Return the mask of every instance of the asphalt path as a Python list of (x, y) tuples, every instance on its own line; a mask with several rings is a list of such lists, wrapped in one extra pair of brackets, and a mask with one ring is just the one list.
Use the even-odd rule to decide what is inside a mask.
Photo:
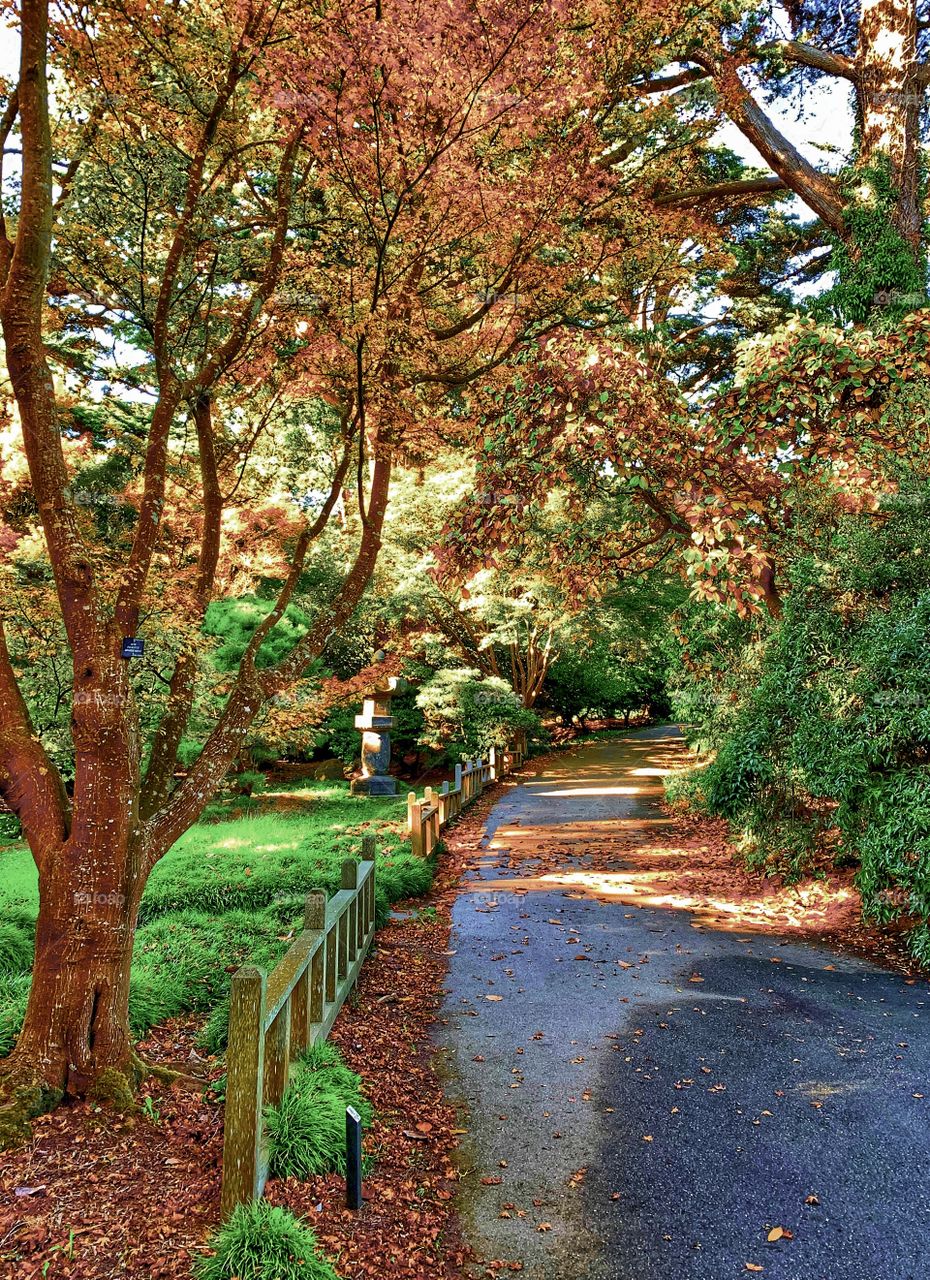
[[(484, 1263), (522, 1264), (523, 1280), (728, 1280), (759, 1273), (766, 1280), (923, 1280), (930, 1277), (930, 998), (929, 987), (849, 954), (742, 926), (738, 918), (717, 929), (675, 903), (674, 892), (642, 893), (655, 864), (656, 833), (668, 837), (670, 820), (660, 807), (662, 774), (681, 747), (674, 729), (649, 729), (571, 751), (537, 775), (508, 788), (489, 816), (482, 854), (456, 905), (447, 989), (437, 1033), (452, 1093), (467, 1109), (469, 1134), (463, 1141), (461, 1207), (466, 1235)], [(612, 869), (634, 892), (612, 892)]]

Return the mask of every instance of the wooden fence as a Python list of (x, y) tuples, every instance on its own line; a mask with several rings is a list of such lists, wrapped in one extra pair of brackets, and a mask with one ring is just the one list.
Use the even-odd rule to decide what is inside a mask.
[(492, 747), (488, 758), (455, 764), (453, 780), (444, 782), (438, 790), (428, 786), (421, 800), (413, 791), (408, 794), (408, 825), (413, 853), (421, 857), (429, 857), (440, 840), (442, 828), (482, 793), (486, 786), (504, 776), (523, 762), (526, 754), (526, 737), (521, 734), (507, 750), (499, 751)]
[[(269, 976), (257, 966), (245, 965), (236, 972), (231, 983), (221, 1213), (226, 1219), (239, 1204), (261, 1197), (267, 1177), (269, 1158), (262, 1119), (263, 1107), (279, 1103), (287, 1086), (293, 1061), (307, 1048), (325, 1038), (356, 981), (375, 931), (375, 838), (364, 837), (362, 861), (346, 860), (342, 867), (342, 889), (328, 900), (322, 891), (307, 895), (303, 930)], [(422, 801), (412, 792), (408, 798), (408, 825), (414, 854), (426, 858), (436, 848), (442, 828), (494, 781), (522, 763), (526, 753), (525, 738), (520, 738), (505, 752), (490, 751), (489, 758), (456, 765), (454, 779), (437, 790), (428, 787)]]
[(342, 864), (342, 888), (327, 901), (325, 892), (313, 892), (307, 897), (303, 930), (270, 976), (256, 966), (242, 966), (232, 978), (227, 1059), (227, 1079), (221, 1211), (224, 1219), (241, 1203), (260, 1197), (268, 1174), (268, 1155), (262, 1120), (263, 1106), (280, 1102), (288, 1081), (292, 1063), (305, 1049), (326, 1037), (341, 1007), (355, 983), (375, 932), (375, 841), (367, 836), (363, 843), (363, 861), (347, 860)]

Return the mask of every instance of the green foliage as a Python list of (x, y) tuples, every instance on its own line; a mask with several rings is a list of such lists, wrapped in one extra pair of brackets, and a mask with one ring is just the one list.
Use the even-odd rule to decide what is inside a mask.
[(271, 1167), (276, 1176), (304, 1179), (329, 1172), (345, 1173), (346, 1108), (351, 1106), (358, 1112), (365, 1126), (371, 1124), (371, 1107), (362, 1092), (361, 1078), (346, 1066), (335, 1046), (323, 1043), (310, 1049), (298, 1062), (280, 1104), (265, 1108), (265, 1127), (270, 1143)]
[(339, 1280), (336, 1272), (320, 1253), (314, 1232), (286, 1209), (258, 1200), (236, 1208), (229, 1220), (214, 1233), (208, 1243), (214, 1254), (197, 1260), (194, 1269), (195, 1280)]
[(234, 776), (233, 783), (238, 794), (248, 796), (263, 792), (266, 787), (265, 775), (257, 770), (246, 770)]
[(540, 727), (538, 717), (523, 706), (508, 684), (498, 677), (482, 677), (479, 671), (468, 667), (439, 670), (422, 687), (417, 695), (417, 703), (424, 717), (423, 743), (435, 749), (444, 751), (448, 759), (472, 758), (487, 754), (491, 747), (505, 748), (518, 730), (532, 733)]
[(640, 709), (654, 709), (663, 715), (668, 709), (661, 670), (645, 664), (625, 663), (610, 651), (571, 649), (558, 658), (548, 673), (545, 688), (546, 699), (565, 721), (627, 714)]
[(743, 854), (757, 865), (795, 875), (831, 860), (856, 860), (865, 914), (882, 922), (905, 919), (915, 954), (930, 960), (930, 645), (930, 484), (918, 480), (885, 502), (881, 512), (826, 521), (821, 513), (810, 513), (808, 536), (820, 549), (792, 563), (783, 616), (776, 625), (740, 623), (695, 609), (681, 624), (689, 639), (679, 652), (674, 692), (679, 715), (691, 721), (691, 738), (712, 756), (706, 768), (691, 777), (691, 798), (739, 826)]
[[(356, 704), (352, 706), (339, 706), (330, 711), (320, 728), (316, 746), (327, 749), (350, 768), (360, 760), (361, 737), (354, 721), (360, 707)], [(391, 732), (392, 752), (395, 759), (417, 749), (424, 726), (423, 714), (417, 704), (415, 692), (410, 688), (394, 696), (391, 706), (391, 713), (394, 721)]]
[(34, 943), (30, 932), (14, 923), (0, 921), (0, 974), (12, 975), (30, 968), (32, 963)]
[(19, 821), (13, 814), (8, 813), (4, 813), (0, 815), (0, 844), (19, 838), (21, 829)]
[(187, 1010), (204, 1014), (228, 994), (231, 972), (247, 961), (272, 967), (287, 948), (301, 916), (296, 911), (290, 919), (290, 930), (285, 932), (272, 914), (232, 910), (216, 917), (203, 911), (187, 910), (161, 916), (137, 931), (130, 994), (130, 1016), (133, 1033), (141, 1035), (151, 1026)]
[[(369, 826), (371, 801), (350, 795), (345, 784), (295, 784), (294, 792), (312, 802), (305, 812), (202, 823), (192, 828), (156, 866), (143, 897), (131, 971), (129, 1011), (132, 1034), (142, 1037), (152, 1026), (189, 1011), (206, 1017), (199, 1043), (213, 1053), (225, 1048), (228, 1020), (228, 998), (232, 972), (246, 961), (273, 968), (301, 926), (306, 893), (319, 888), (331, 894), (340, 890), (342, 860), (359, 854), (361, 835)], [(33, 931), (38, 902), (35, 864), (27, 850), (18, 847), (0, 853), (0, 1057), (12, 1048), (25, 1011), (33, 949)], [(377, 920), (383, 923), (393, 902), (427, 892), (432, 882), (435, 864), (413, 857), (408, 843), (392, 830), (378, 829)], [(404, 815), (403, 801), (379, 806), (378, 820), (399, 821)]]
[(7, 1055), (13, 1048), (25, 1015), (31, 981), (30, 973), (25, 972), (13, 975), (0, 974), (0, 1057)]
[(844, 218), (852, 239), (852, 245), (835, 235), (832, 260), (837, 272), (837, 283), (814, 304), (814, 314), (833, 315), (844, 322), (894, 325), (906, 314), (927, 304), (926, 262), (919, 259), (891, 220), (899, 196), (892, 183), (887, 159), (866, 168), (857, 168), (847, 179), (846, 188), (849, 199)]
[[(275, 600), (248, 595), (234, 599), (222, 599), (214, 601), (208, 606), (203, 627), (204, 633), (221, 641), (213, 655), (213, 661), (219, 671), (236, 671), (256, 629), (272, 610)], [(256, 667), (267, 668), (279, 662), (306, 633), (310, 625), (310, 618), (295, 605), (291, 604), (263, 641), (257, 656)]]

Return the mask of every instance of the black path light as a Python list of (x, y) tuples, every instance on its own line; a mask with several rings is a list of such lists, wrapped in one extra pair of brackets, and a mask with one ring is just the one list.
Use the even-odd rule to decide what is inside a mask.
[(346, 1108), (346, 1201), (348, 1209), (357, 1211), (361, 1208), (363, 1200), (362, 1189), (362, 1128), (360, 1116), (356, 1110), (350, 1106)]

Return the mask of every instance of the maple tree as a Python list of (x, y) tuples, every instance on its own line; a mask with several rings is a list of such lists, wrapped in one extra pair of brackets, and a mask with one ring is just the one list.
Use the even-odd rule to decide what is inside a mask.
[[(742, 611), (781, 611), (776, 564), (804, 533), (794, 514), (806, 503), (831, 501), (847, 511), (870, 508), (895, 487), (893, 462), (901, 456), (919, 455), (927, 447), (928, 313), (916, 312), (891, 333), (829, 327), (799, 316), (743, 347), (733, 384), (697, 409), (633, 353), (601, 343), (561, 337), (544, 345), (534, 363), (525, 365), (487, 401), (478, 474), (479, 501), (464, 506), (446, 527), (441, 561), (466, 575), (483, 556), (520, 563), (535, 521), (559, 505), (575, 516), (547, 545), (551, 571), (579, 601), (601, 593), (624, 576), (647, 571), (672, 555), (702, 598), (733, 602)], [(591, 504), (609, 513), (603, 521), (590, 521)]]
[[(294, 683), (354, 610), (376, 563), (395, 457), (415, 455), (456, 412), (463, 391), (502, 368), (542, 334), (612, 312), (613, 274), (664, 220), (680, 227), (682, 214), (646, 213), (603, 163), (601, 103), (608, 48), (635, 28), (633, 13), (613, 20), (596, 5), (465, 3), (430, 13), (400, 0), (388, 10), (253, 3), (228, 10), (207, 0), (182, 8), (118, 2), (54, 13), (51, 44), (47, 3), (26, 0), (20, 13), (21, 67), (0, 130), (20, 143), (23, 168), (8, 188), (0, 256), (0, 317), (23, 451), (4, 451), (4, 573), (16, 575), (25, 537), (41, 539), (46, 608), (67, 641), (73, 784), (69, 787), (32, 719), (3, 616), (0, 620), (0, 793), (18, 817), (38, 865), (41, 899), (32, 990), (22, 1034), (2, 1073), (19, 1098), (11, 1119), (67, 1092), (119, 1093), (142, 1070), (126, 1026), (127, 983), (136, 915), (150, 869), (201, 811), (236, 759), (260, 708)], [(175, 771), (204, 671), (203, 616), (218, 593), (244, 594), (258, 577), (276, 585), (272, 601), (223, 687), (197, 757), (179, 780)], [(269, 667), (259, 660), (333, 520), (343, 572), (320, 600), (305, 632)], [(147, 691), (121, 649), (124, 637), (147, 636), (158, 661)], [(281, 435), (293, 440), (290, 487), (272, 461)], [(53, 135), (49, 109), (49, 46), (61, 112)]]

